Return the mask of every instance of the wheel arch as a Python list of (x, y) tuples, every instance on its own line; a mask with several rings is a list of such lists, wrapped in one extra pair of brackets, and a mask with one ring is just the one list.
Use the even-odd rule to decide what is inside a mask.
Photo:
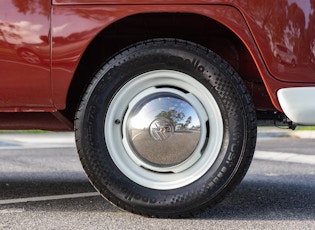
[(193, 13), (141, 13), (128, 16), (117, 21), (105, 28), (94, 38), (85, 51), (79, 63), (70, 85), (67, 96), (66, 107), (63, 113), (69, 120), (73, 121), (75, 111), (80, 100), (81, 96), (94, 74), (103, 63), (113, 55), (122, 49), (134, 43), (148, 39), (161, 38), (174, 38), (186, 40), (200, 44), (215, 52), (232, 65), (242, 78), (252, 98), (257, 109), (268, 109), (275, 110), (273, 106), (260, 73), (251, 53), (237, 34), (227, 27), (219, 22), (206, 16)]

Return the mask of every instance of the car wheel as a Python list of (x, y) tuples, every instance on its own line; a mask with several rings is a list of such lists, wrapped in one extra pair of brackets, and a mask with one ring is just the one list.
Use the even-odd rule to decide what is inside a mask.
[(254, 107), (238, 75), (224, 60), (214, 53), (196, 44), (180, 40), (170, 39), (156, 39), (142, 42), (127, 48), (107, 62), (97, 73), (87, 89), (77, 112), (75, 126), (77, 147), (82, 164), (91, 182), (100, 193), (111, 202), (128, 211), (146, 216), (165, 217), (183, 217), (190, 216), (216, 204), (240, 182), (249, 167), (255, 147), (256, 139), (256, 120)]

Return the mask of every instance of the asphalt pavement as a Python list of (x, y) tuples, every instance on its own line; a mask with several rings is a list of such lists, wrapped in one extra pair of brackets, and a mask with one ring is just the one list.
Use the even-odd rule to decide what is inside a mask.
[(314, 132), (304, 131), (292, 131), (265, 127), (259, 129), (257, 147), (254, 159), (246, 176), (238, 188), (221, 203), (214, 208), (193, 218), (171, 220), (146, 218), (123, 211), (112, 205), (100, 196), (90, 184), (81, 166), (75, 149), (74, 136), (73, 132), (61, 133), (27, 134), (16, 133), (0, 134), (0, 229), (105, 229), (223, 229), (295, 229), (315, 229), (315, 153)]

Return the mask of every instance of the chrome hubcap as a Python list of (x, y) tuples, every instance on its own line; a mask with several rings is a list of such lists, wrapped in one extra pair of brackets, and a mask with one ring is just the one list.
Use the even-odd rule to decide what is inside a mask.
[(189, 184), (197, 180), (209, 170), (218, 156), (221, 146), (223, 135), (223, 123), (220, 111), (215, 100), (207, 88), (190, 76), (180, 72), (168, 70), (158, 70), (145, 73), (128, 82), (116, 93), (111, 102), (106, 116), (104, 129), (106, 144), (110, 155), (117, 167), (128, 177), (133, 181), (145, 187), (156, 189), (175, 189)]
[[(201, 122), (198, 113), (190, 103), (198, 104), (201, 109), (202, 105), (197, 101), (190, 94), (186, 94), (179, 90), (167, 87), (162, 88), (150, 88), (144, 91), (133, 99), (129, 104), (129, 108), (126, 114), (124, 128), (126, 139), (123, 141), (125, 149), (127, 149), (129, 156), (142, 167), (158, 172), (181, 171), (193, 165), (200, 156), (190, 159), (195, 150), (200, 142), (201, 134)], [(205, 110), (200, 110), (201, 116), (205, 118)]]

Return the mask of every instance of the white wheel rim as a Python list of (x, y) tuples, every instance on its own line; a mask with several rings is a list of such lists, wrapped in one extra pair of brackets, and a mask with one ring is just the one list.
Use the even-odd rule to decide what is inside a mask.
[[(116, 93), (109, 106), (105, 121), (105, 139), (109, 153), (113, 161), (123, 174), (136, 183), (142, 186), (153, 189), (166, 190), (179, 188), (195, 182), (206, 173), (212, 166), (219, 154), (223, 137), (223, 122), (220, 110), (214, 98), (207, 88), (190, 76), (181, 72), (169, 70), (157, 70), (142, 74), (128, 82)], [(189, 156), (185, 157), (179, 162), (164, 165), (152, 163), (144, 157), (138, 157), (145, 155), (145, 150), (139, 150), (136, 143), (133, 138), (129, 138), (131, 134), (130, 127), (130, 119), (134, 117), (134, 114), (141, 118), (140, 113), (135, 113), (137, 105), (153, 95), (157, 95), (158, 99), (169, 97), (171, 102), (178, 100), (184, 104), (186, 108), (191, 108), (197, 115), (192, 116), (200, 123), (200, 130), (198, 127), (198, 141), (195, 141), (195, 145)], [(171, 142), (165, 137), (172, 131), (164, 132), (165, 142), (155, 144), (157, 146), (167, 145)], [(180, 148), (177, 148), (179, 157), (185, 151)], [(144, 129), (140, 132), (145, 133), (148, 129)], [(184, 134), (185, 138), (192, 134)], [(158, 156), (155, 159), (160, 162)], [(146, 119), (144, 116), (144, 124)], [(153, 98), (148, 104), (152, 102)]]

